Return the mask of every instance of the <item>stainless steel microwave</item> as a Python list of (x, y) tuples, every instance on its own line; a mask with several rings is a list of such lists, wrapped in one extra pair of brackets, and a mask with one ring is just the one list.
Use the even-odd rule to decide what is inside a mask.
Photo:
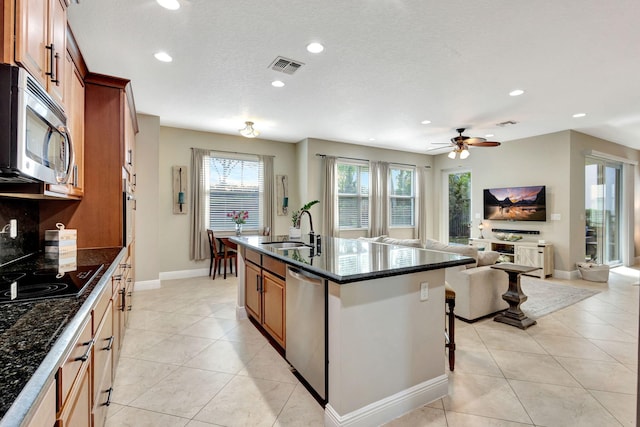
[(73, 148), (67, 126), (67, 119), (63, 111), (51, 98), (35, 79), (24, 69), (6, 64), (0, 64), (0, 182), (43, 182), (51, 184), (64, 184), (72, 181), (73, 157)]

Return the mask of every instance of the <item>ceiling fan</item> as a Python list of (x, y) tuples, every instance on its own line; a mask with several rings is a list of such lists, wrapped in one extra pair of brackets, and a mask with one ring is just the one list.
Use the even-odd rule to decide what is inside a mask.
[(466, 128), (459, 128), (455, 130), (460, 134), (452, 138), (450, 143), (453, 147), (452, 151), (447, 155), (451, 159), (455, 159), (459, 155), (460, 159), (466, 159), (469, 155), (468, 149), (470, 146), (479, 147), (495, 147), (501, 145), (501, 142), (492, 141), (488, 141), (484, 138), (478, 137), (470, 137), (462, 135)]

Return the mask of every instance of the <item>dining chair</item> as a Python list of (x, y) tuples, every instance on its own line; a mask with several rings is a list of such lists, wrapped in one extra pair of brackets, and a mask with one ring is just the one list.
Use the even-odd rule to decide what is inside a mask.
[[(213, 274), (212, 279), (215, 280), (216, 270), (217, 269), (219, 275), (221, 272), (222, 263), (229, 260), (230, 269), (233, 270), (231, 261), (233, 260), (237, 271), (237, 252), (234, 250), (227, 250), (226, 254), (223, 247), (222, 249), (221, 246), (215, 237), (214, 232), (207, 228), (207, 233), (209, 242), (211, 257), (209, 275)], [(225, 266), (225, 273), (226, 271), (226, 264)]]

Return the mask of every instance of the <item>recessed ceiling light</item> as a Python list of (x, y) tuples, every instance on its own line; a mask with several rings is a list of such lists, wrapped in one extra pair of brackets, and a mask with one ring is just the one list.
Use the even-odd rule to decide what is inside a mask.
[(375, 141), (375, 138), (369, 138), (369, 141)]
[(275, 87), (280, 88), (285, 86), (285, 83), (279, 80), (277, 80), (270, 83)]
[(429, 120), (424, 120), (420, 122), (422, 123), (420, 124), (426, 125), (431, 123), (431, 121)]
[(494, 137), (494, 134), (486, 134), (485, 137), (490, 138), (490, 137)]
[(518, 89), (512, 91), (508, 94), (511, 96), (519, 96), (523, 94), (524, 94), (524, 90)]
[(172, 62), (172, 57), (168, 54), (165, 52), (158, 52), (154, 54), (154, 57), (158, 60), (162, 62)]
[(324, 46), (322, 44), (315, 42), (308, 44), (307, 47), (306, 46), (308, 52), (313, 53), (319, 53), (323, 51), (324, 50)]
[(161, 6), (167, 9), (172, 10), (176, 10), (180, 8), (180, 3), (176, 0), (157, 0), (157, 3)]
[(575, 115), (574, 113), (572, 117), (577, 118), (585, 117), (586, 115), (586, 113), (576, 113)]

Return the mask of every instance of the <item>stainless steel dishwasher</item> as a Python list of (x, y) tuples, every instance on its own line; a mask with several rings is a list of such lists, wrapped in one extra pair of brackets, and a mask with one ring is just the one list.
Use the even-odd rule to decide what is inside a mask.
[(322, 400), (326, 402), (327, 388), (326, 367), (327, 363), (326, 342), (326, 279), (314, 275), (308, 272), (289, 266), (287, 270), (286, 287), (286, 359), (306, 381)]

